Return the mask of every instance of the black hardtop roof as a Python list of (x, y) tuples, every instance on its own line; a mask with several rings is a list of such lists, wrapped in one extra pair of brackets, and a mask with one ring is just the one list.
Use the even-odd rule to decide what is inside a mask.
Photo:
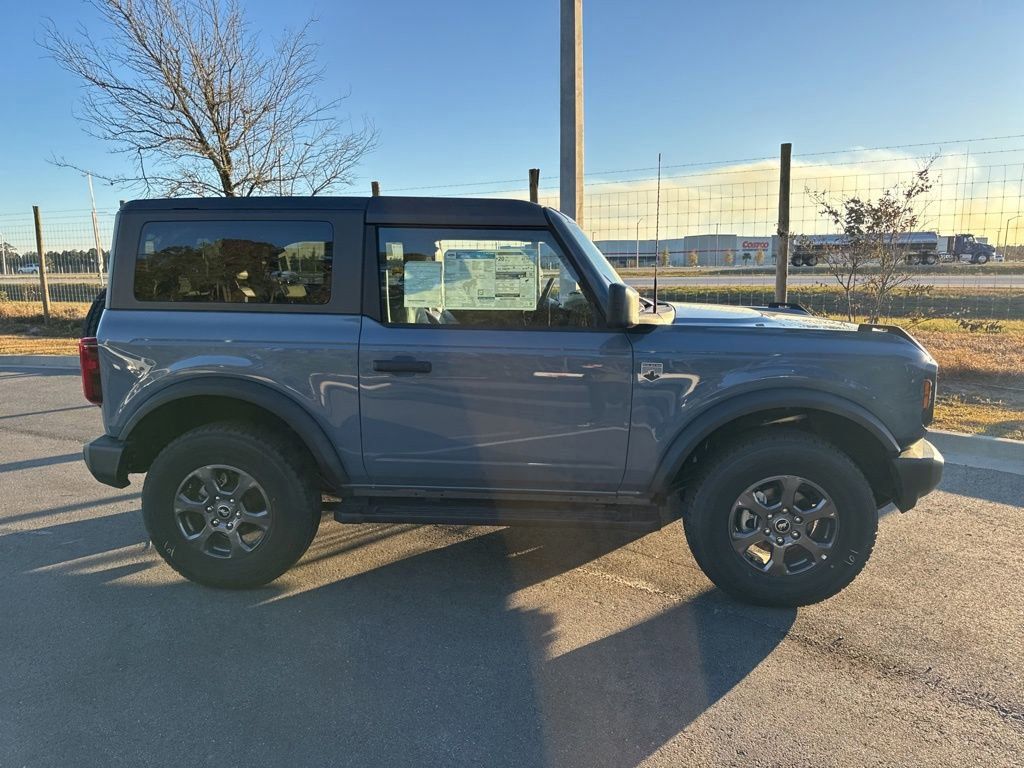
[(223, 212), (236, 211), (365, 211), (367, 224), (395, 224), (546, 226), (547, 222), (543, 206), (523, 200), (491, 198), (453, 198), (388, 196), (372, 197), (326, 197), (240, 197), (140, 199), (125, 202), (120, 209), (124, 213), (179, 211)]

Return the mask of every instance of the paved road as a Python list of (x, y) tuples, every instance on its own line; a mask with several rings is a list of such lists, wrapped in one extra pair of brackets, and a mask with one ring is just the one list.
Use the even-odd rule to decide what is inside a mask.
[[(915, 275), (914, 282), (938, 287), (967, 288), (1024, 288), (1024, 275), (976, 274), (972, 273), (932, 275), (923, 272), (919, 275)], [(678, 276), (659, 276), (659, 286), (667, 287), (686, 286), (753, 286), (774, 287), (774, 275), (740, 275), (716, 274), (712, 275)], [(826, 274), (802, 274), (797, 270), (789, 272), (788, 285), (836, 285), (835, 279)], [(624, 281), (635, 286), (653, 286), (653, 276), (627, 276)]]
[(326, 521), (302, 564), (269, 588), (246, 592), (213, 591), (182, 582), (148, 548), (138, 512), (139, 483), (120, 491), (95, 484), (79, 460), (79, 446), (99, 431), (98, 410), (82, 405), (76, 377), (10, 371), (0, 378), (0, 766), (581, 766), (1007, 766), (1024, 764), (1024, 561), (1020, 553), (1024, 477), (950, 466), (942, 489), (909, 515), (885, 514), (875, 555), (857, 582), (834, 600), (798, 611), (755, 609), (730, 601), (711, 588), (690, 558), (677, 525), (635, 541), (593, 532), (383, 525), (340, 526)]

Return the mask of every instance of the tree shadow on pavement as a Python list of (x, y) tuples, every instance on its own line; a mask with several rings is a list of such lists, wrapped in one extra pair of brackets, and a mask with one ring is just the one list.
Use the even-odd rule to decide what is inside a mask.
[[(715, 592), (683, 599), (643, 597), (637, 617), (609, 621), (605, 589), (622, 599), (623, 586), (596, 578), (573, 579), (544, 594), (543, 609), (522, 607), (521, 591), (566, 574), (628, 543), (619, 533), (588, 530), (505, 529), (467, 532), (451, 545), (423, 549), (413, 527), (367, 526), (346, 529), (303, 563), (312, 572), (334, 553), (365, 545), (359, 564), (370, 569), (318, 583), (301, 570), (287, 585), (248, 592), (214, 591), (166, 577), (170, 571), (141, 547), (140, 529), (120, 515), (63, 524), (44, 539), (69, 542), (63, 549), (14, 535), (0, 539), (6, 590), (0, 594), (0, 614), (16, 618), (0, 623), (0, 685), (18, 705), (0, 716), (0, 737), (13, 764), (284, 765), (406, 766), (635, 766), (650, 756), (748, 675), (784, 637), (796, 612), (737, 609)], [(413, 551), (396, 559), (377, 550), (407, 542)]]

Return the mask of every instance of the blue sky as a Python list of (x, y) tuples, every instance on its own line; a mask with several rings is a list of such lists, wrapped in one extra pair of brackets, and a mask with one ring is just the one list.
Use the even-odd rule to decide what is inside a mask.
[[(793, 141), (795, 153), (878, 146), (1024, 133), (1024, 48), (1020, 44), (1024, 7), (1022, 2), (806, 2), (685, 2), (665, 0), (584, 0), (587, 172), (652, 166), (660, 150), (667, 165), (775, 155), (780, 141)], [(252, 24), (274, 38), (312, 13), (319, 19), (313, 30), (326, 70), (325, 97), (352, 90), (344, 108), (355, 117), (370, 116), (381, 130), (381, 146), (360, 167), (361, 180), (351, 193), (364, 194), (372, 178), (380, 179), (384, 190), (520, 178), (534, 165), (548, 178), (556, 174), (558, 155), (558, 0), (389, 2), (243, 0)], [(0, 213), (21, 212), (36, 202), (51, 211), (87, 207), (86, 182), (74, 172), (47, 164), (50, 154), (62, 154), (81, 165), (116, 171), (122, 162), (82, 131), (71, 115), (79, 86), (37, 48), (43, 18), (50, 15), (66, 30), (79, 22), (98, 30), (92, 10), (79, 0), (41, 0), (4, 6), (5, 45), (0, 61), (0, 89), (6, 114), (0, 132)], [(101, 208), (113, 207), (124, 192), (99, 185), (96, 198)]]

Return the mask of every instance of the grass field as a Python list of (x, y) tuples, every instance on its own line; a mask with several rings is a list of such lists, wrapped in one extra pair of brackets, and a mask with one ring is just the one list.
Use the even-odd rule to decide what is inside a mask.
[[(930, 266), (912, 266), (907, 268), (916, 274), (927, 275), (931, 274), (940, 275), (960, 274), (967, 275), (1024, 275), (1024, 261), (1012, 261), (1010, 262), (991, 262), (985, 265), (975, 265), (964, 263), (947, 263)], [(703, 267), (687, 267), (671, 266), (659, 268), (659, 274), (673, 276), (692, 275), (696, 276), (721, 274), (726, 275), (775, 275), (775, 265), (763, 266)], [(616, 271), (624, 277), (646, 277), (653, 276), (654, 268), (645, 266), (638, 269), (631, 267), (616, 267)], [(829, 270), (824, 265), (814, 267), (790, 267), (790, 274), (830, 275)], [(863, 269), (863, 274), (877, 273), (878, 268), (868, 264)]]
[[(1024, 319), (1000, 321), (1001, 332), (995, 333), (969, 332), (952, 319), (910, 317), (893, 320), (909, 329), (929, 350), (940, 365), (939, 397), (936, 408), (934, 426), (944, 429), (1024, 440)], [(77, 341), (88, 304), (53, 303), (51, 322), (44, 326), (37, 304), (22, 302), (0, 302), (0, 354), (77, 354)]]
[[(890, 319), (900, 321), (915, 318), (967, 317), (1024, 320), (1024, 286), (1017, 288), (962, 288), (934, 287), (927, 290), (907, 290), (894, 292), (884, 314)], [(696, 302), (741, 305), (765, 305), (774, 300), (773, 287), (732, 285), (728, 286), (695, 286), (667, 286), (659, 289), (658, 300), (673, 302)], [(837, 287), (821, 285), (805, 286), (791, 286), (788, 292), (788, 300), (802, 305), (817, 314), (845, 317), (845, 299)]]

